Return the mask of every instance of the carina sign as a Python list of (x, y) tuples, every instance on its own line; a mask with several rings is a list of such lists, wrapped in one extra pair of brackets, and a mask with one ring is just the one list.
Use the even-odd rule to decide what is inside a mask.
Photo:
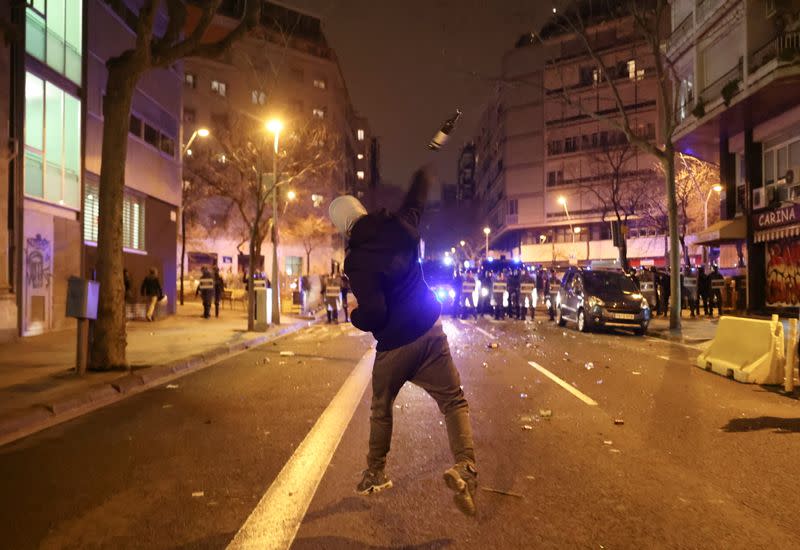
[(800, 204), (794, 204), (789, 206), (783, 207), (773, 211), (764, 212), (754, 216), (756, 229), (763, 229), (782, 226), (793, 223), (797, 223), (800, 218)]

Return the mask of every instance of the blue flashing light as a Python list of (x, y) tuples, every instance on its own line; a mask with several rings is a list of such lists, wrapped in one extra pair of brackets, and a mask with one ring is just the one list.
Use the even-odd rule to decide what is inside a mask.
[(443, 260), (444, 265), (447, 266), (451, 266), (453, 265), (453, 261), (452, 257), (448, 256), (446, 256)]
[(517, 263), (521, 263), (521, 259), (518, 257), (514, 257), (513, 260), (513, 262), (519, 264)]
[(495, 259), (491, 256), (490, 255), (487, 259), (488, 262), (493, 262), (494, 260)]
[(446, 293), (443, 289), (439, 289), (436, 293), (437, 297), (439, 300), (440, 301), (444, 300)]
[(467, 260), (465, 260), (463, 264), (464, 266), (464, 268), (469, 269), (471, 267), (471, 263)]
[(448, 296), (452, 299), (454, 299), (456, 295), (455, 291), (452, 289), (451, 288), (448, 292)]

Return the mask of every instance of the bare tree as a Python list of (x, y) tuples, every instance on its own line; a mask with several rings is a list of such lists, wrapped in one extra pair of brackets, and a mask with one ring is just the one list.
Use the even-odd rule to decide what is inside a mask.
[(322, 215), (313, 213), (291, 220), (287, 225), (288, 238), (299, 241), (302, 245), (306, 254), (306, 276), (310, 276), (310, 258), (313, 251), (321, 246), (330, 245), (333, 237), (335, 233), (333, 227), (328, 219)]
[[(214, 128), (216, 151), (209, 148), (196, 151), (197, 172), (213, 194), (226, 200), (233, 206), (246, 230), (249, 250), (248, 280), (253, 281), (263, 241), (271, 232), (273, 243), (276, 238), (271, 209), (273, 193), (277, 193), (281, 205), (287, 200), (285, 191), (290, 186), (302, 187), (307, 195), (324, 191), (332, 180), (341, 162), (337, 152), (339, 148), (336, 138), (324, 123), (311, 121), (304, 126), (289, 130), (282, 137), (277, 161), (278, 177), (277, 183), (272, 172), (273, 160), (273, 142), (263, 126), (248, 117), (230, 117), (224, 124)], [(248, 330), (253, 330), (254, 285), (249, 283), (249, 309)]]
[[(155, 68), (165, 68), (188, 56), (215, 57), (223, 53), (259, 22), (261, 1), (247, 0), (243, 19), (219, 40), (209, 41), (204, 38), (223, 0), (196, 0), (191, 8), (182, 0), (146, 0), (141, 3), (137, 20), (135, 45), (107, 61), (108, 78), (103, 103), (103, 137), (101, 157), (97, 267), (100, 289), (98, 318), (95, 324), (91, 361), (93, 368), (107, 369), (126, 365), (126, 337), (123, 278), (122, 216), (129, 120), (133, 96), (139, 79), (148, 71)], [(163, 33), (156, 33), (155, 20), (163, 5), (165, 6), (166, 24)], [(196, 25), (187, 29), (190, 9), (195, 9)]]
[[(629, 219), (641, 213), (649, 195), (648, 178), (644, 178), (640, 172), (630, 170), (636, 159), (638, 151), (624, 140), (621, 144), (604, 144), (590, 159), (592, 177), (578, 184), (582, 192), (593, 197), (600, 210), (603, 222), (614, 220), (621, 228), (627, 225)], [(624, 231), (620, 231), (620, 244), (618, 245), (619, 261), (622, 268), (627, 271), (629, 267), (627, 252), (627, 239)]]
[[(709, 194), (715, 185), (719, 184), (719, 166), (688, 155), (678, 154), (676, 164), (676, 174), (675, 199), (678, 210), (678, 237), (685, 265), (689, 268), (691, 264), (689, 251), (686, 241), (686, 236), (705, 228), (704, 207)], [(645, 210), (645, 222), (652, 227), (663, 232), (668, 228), (667, 218), (668, 214), (668, 205), (665, 196), (649, 196)], [(663, 167), (658, 163), (654, 168), (663, 176)]]
[[(558, 9), (553, 23), (562, 32), (575, 37), (591, 60), (597, 72), (596, 84), (603, 97), (572, 94), (565, 85), (562, 89), (563, 100), (583, 115), (622, 132), (633, 146), (655, 158), (664, 173), (669, 234), (669, 262), (672, 272), (677, 273), (680, 267), (678, 208), (676, 197), (675, 150), (673, 139), (677, 126), (678, 94), (674, 93), (675, 72), (673, 60), (668, 58), (664, 48), (669, 32), (668, 25), (671, 6), (669, 0), (580, 0), (564, 2), (564, 9)], [(654, 141), (638, 132), (624, 99), (619, 80), (615, 78), (616, 73), (603, 57), (601, 36), (608, 21), (629, 23), (637, 38), (637, 57), (645, 56), (652, 65), (652, 78), (655, 83), (659, 122), (657, 126), (659, 133)], [(680, 286), (678, 277), (671, 277), (671, 295), (677, 298), (670, 303), (670, 329), (680, 331)]]

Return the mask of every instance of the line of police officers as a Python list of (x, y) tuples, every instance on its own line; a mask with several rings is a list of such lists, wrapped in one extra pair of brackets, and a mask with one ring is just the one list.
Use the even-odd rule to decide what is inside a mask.
[[(540, 266), (532, 272), (522, 266), (495, 271), (484, 268), (476, 281), (476, 271), (470, 270), (457, 274), (454, 279), (454, 296), (453, 316), (465, 318), (471, 314), (476, 318), (480, 315), (493, 314), (495, 319), (499, 320), (507, 317), (519, 320), (526, 320), (529, 312), (532, 320), (535, 316), (535, 310), (539, 302), (546, 305), (551, 321), (554, 317), (554, 297), (561, 283), (553, 269), (547, 270)], [(481, 288), (476, 305), (474, 298), (478, 279)]]
[[(722, 292), (725, 287), (725, 281), (717, 266), (713, 264), (711, 273), (706, 274), (704, 266), (689, 269), (684, 268), (680, 275), (682, 294), (693, 318), (700, 315), (700, 301), (702, 301), (705, 316), (713, 317), (715, 307), (721, 317), (722, 313)], [(651, 305), (655, 315), (668, 315), (671, 290), (671, 274), (667, 271), (663, 271), (652, 268), (638, 272), (632, 270), (632, 275), (638, 282), (642, 293)], [(681, 304), (682, 310), (685, 304)]]

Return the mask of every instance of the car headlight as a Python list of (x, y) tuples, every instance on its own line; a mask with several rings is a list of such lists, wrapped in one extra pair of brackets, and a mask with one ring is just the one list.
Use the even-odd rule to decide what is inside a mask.
[(456, 295), (455, 291), (452, 289), (451, 288), (448, 292), (448, 296), (452, 299), (454, 299)]
[(593, 296), (591, 296), (588, 300), (588, 304), (590, 308), (601, 307), (605, 305), (603, 300), (597, 297)]
[(484, 297), (488, 296), (489, 293), (487, 289), (486, 288), (482, 288), (481, 291), (481, 296)]

